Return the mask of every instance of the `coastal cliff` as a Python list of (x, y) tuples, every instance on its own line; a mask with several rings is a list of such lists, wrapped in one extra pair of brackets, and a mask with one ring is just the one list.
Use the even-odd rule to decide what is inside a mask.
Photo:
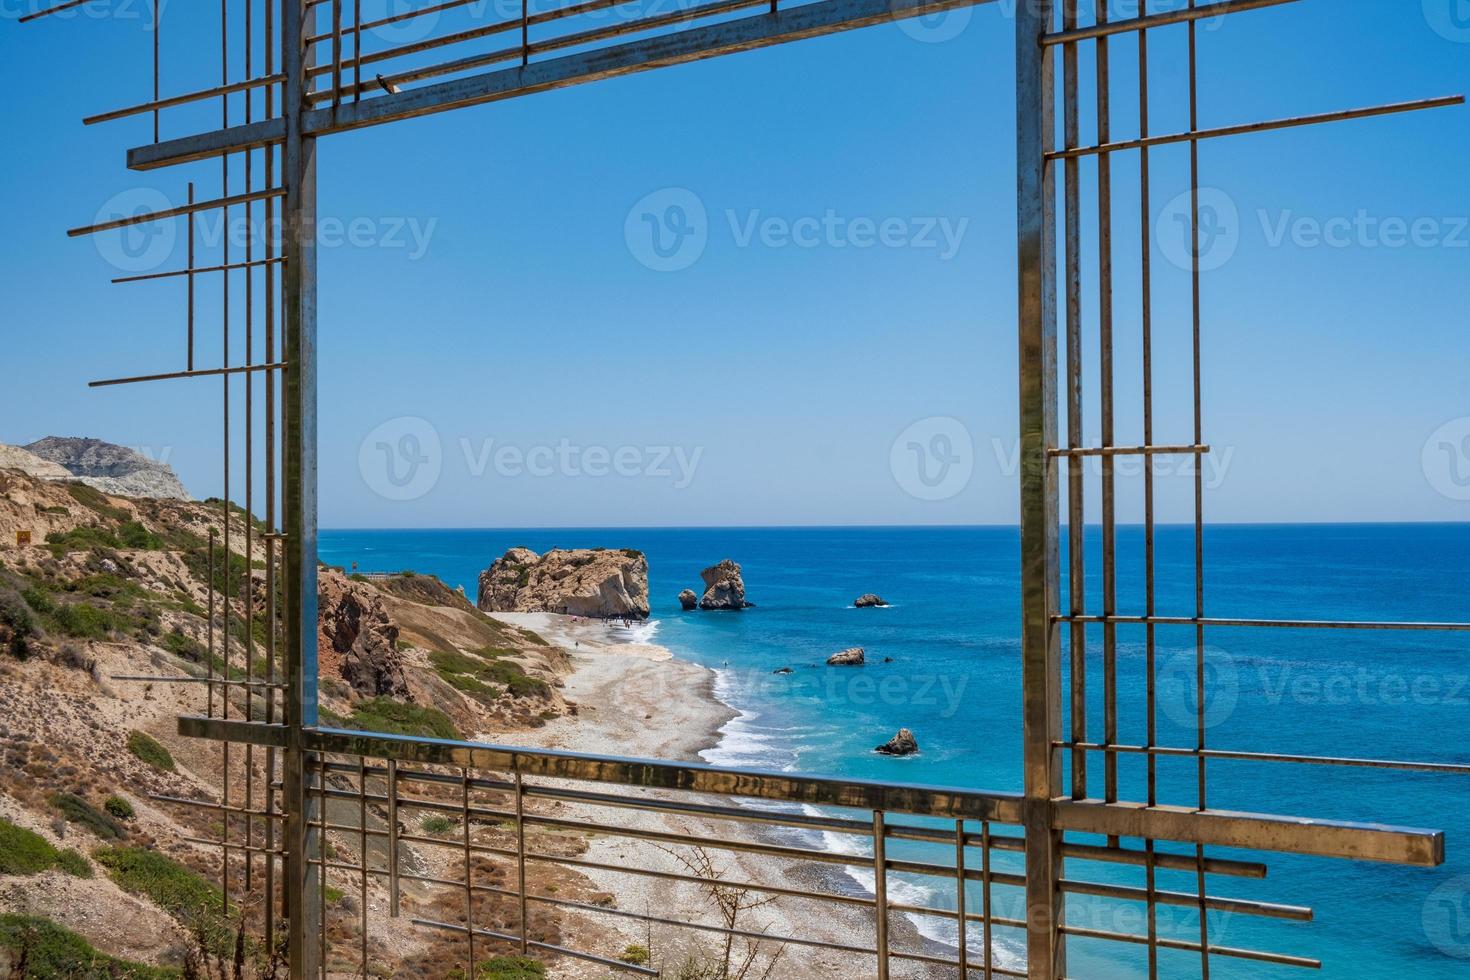
[(527, 548), (511, 548), (479, 576), (478, 608), (487, 612), (545, 612), (606, 619), (627, 618), (645, 619), (649, 615), (648, 584), (648, 562), (642, 552), (631, 550), (585, 549), (571, 550), (553, 549), (540, 556)]
[(23, 447), (23, 451), (61, 468), (72, 478), (103, 492), (117, 496), (163, 499), (190, 500), (190, 495), (171, 467), (165, 463), (152, 459), (133, 449), (90, 438), (48, 437)]

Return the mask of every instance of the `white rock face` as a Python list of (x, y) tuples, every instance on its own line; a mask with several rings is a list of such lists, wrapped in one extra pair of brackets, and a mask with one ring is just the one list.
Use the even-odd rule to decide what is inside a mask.
[(186, 500), (193, 499), (168, 464), (153, 460), (134, 450), (95, 439), (82, 438), (48, 437), (23, 447), (24, 451), (60, 467), (65, 473), (60, 477), (46, 477), (76, 479), (101, 491), (114, 496)]
[(42, 458), (19, 447), (0, 444), (0, 469), (12, 469), (19, 470), (35, 478), (48, 480), (71, 479), (72, 475), (63, 467), (58, 464)]

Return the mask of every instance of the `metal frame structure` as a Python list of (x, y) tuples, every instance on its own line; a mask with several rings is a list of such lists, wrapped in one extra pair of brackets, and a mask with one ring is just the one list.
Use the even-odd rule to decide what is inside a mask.
[[(359, 887), (358, 972), (372, 973), (368, 891), (386, 881), (389, 915), (398, 916), (403, 882), (464, 893), (463, 922), (421, 918), (420, 924), (464, 940), (473, 976), (477, 942), (582, 958), (638, 975), (655, 970), (536, 938), (534, 905), (847, 953), (887, 980), (893, 962), (952, 967), (961, 976), (1067, 977), (1067, 936), (1147, 946), (1152, 977), (1163, 949), (1195, 953), (1205, 978), (1213, 956), (1312, 967), (1311, 958), (1219, 946), (1201, 913), (1198, 938), (1161, 936), (1156, 921), (1160, 905), (1305, 921), (1311, 910), (1210, 894), (1208, 877), (1264, 877), (1265, 865), (1206, 854), (1214, 846), (1423, 866), (1443, 863), (1444, 839), (1438, 831), (1214, 810), (1207, 795), (1207, 763), (1226, 759), (1470, 774), (1470, 766), (1236, 751), (1206, 745), (1204, 639), (1209, 628), (1470, 630), (1470, 624), (1284, 621), (1208, 618), (1205, 613), (1202, 478), (1195, 476), (1195, 608), (1165, 616), (1155, 605), (1153, 463), (1161, 455), (1205, 455), (1200, 389), (1199, 144), (1210, 139), (1464, 103), (1460, 96), (1240, 125), (1200, 126), (1197, 23), (1299, 0), (1220, 0), (1110, 21), (1107, 1), (1023, 0), (1015, 6), (1017, 130), (1024, 792), (1017, 794), (869, 783), (391, 736), (321, 727), (317, 714), (316, 447), (317, 338), (316, 139), (335, 133), (984, 2), (979, 0), (715, 0), (664, 12), (626, 5), (613, 23), (588, 26), (588, 16), (613, 9), (613, 0), (584, 0), (429, 36), (413, 43), (368, 50), (370, 30), (468, 6), (471, 0), (447, 0), (364, 22), (357, 0), (238, 0), (239, 24), (221, 0), (221, 84), (163, 97), (155, 18), (153, 99), (86, 119), (89, 124), (151, 114), (155, 141), (128, 151), (128, 167), (142, 171), (219, 160), (220, 195), (167, 209), (73, 230), (74, 236), (184, 218), (191, 235), (187, 268), (116, 281), (187, 281), (187, 369), (97, 382), (99, 386), (191, 378), (221, 383), (225, 454), (221, 541), (211, 538), (208, 676), (149, 678), (206, 685), (206, 713), (180, 719), (180, 732), (221, 744), (220, 799), (164, 801), (220, 817), (219, 849), (225, 902), (255, 900), (266, 949), (285, 945), (291, 978), (325, 977), (334, 954), (325, 899), (330, 874), (355, 878)], [(691, 876), (543, 853), (530, 832), (548, 827), (764, 855), (800, 863), (872, 865), (873, 899), (745, 881), (754, 892), (872, 914), (873, 945), (831, 943), (619, 910), (528, 892), (527, 865), (546, 864), (692, 882)], [(1193, 439), (1188, 446), (1153, 442), (1149, 151), (1173, 143), (1189, 146), (1193, 208)], [(1143, 286), (1143, 445), (1115, 445), (1113, 156), (1139, 154), (1144, 235), (1137, 268)], [(1194, 629), (1199, 720), (1194, 746), (1160, 745), (1156, 727), (1156, 630), (1163, 625)], [(1117, 607), (1115, 460), (1141, 456), (1145, 472), (1146, 606), (1128, 615)], [(1082, 160), (1096, 160), (1100, 446), (1084, 446)], [(1187, 30), (1189, 130), (1162, 135), (1149, 131), (1148, 43), (1152, 31)], [(283, 249), (196, 266), (195, 216), (234, 209), (248, 222), (283, 220)], [(1147, 630), (1147, 734), (1140, 745), (1120, 740), (1117, 627), (1139, 624)], [(1083, 551), (1084, 459), (1102, 458), (1102, 612), (1089, 614)], [(1112, 134), (1112, 41), (1136, 36), (1140, 69), (1139, 134), (1122, 140)], [(955, 958), (893, 948), (892, 912), (947, 917), (960, 925)], [(1146, 935), (1085, 928), (1068, 922), (1068, 897), (1145, 904)], [(196, 280), (220, 276), (223, 362), (195, 367)], [(775, 844), (757, 831), (774, 826), (848, 834), (870, 841), (872, 860)], [(893, 872), (953, 879), (957, 909), (948, 912), (893, 902), (887, 884)], [(717, 838), (642, 829), (605, 811), (667, 814), (745, 828)], [(1159, 799), (1155, 763), (1164, 756), (1194, 760), (1198, 797), (1184, 805)], [(219, 101), (220, 127), (162, 140), (159, 119), (166, 110)], [(238, 382), (245, 399), (243, 510), (230, 505), (231, 394)], [(400, 867), (403, 848), (458, 848), (462, 877), (410, 875)], [(1095, 45), (1096, 145), (1083, 145), (1079, 49)], [(452, 814), (463, 832), (458, 841), (404, 831), (403, 812)], [(1119, 761), (1141, 755), (1149, 778), (1145, 800), (1120, 800)], [(992, 929), (1025, 935), (1024, 971), (994, 961)], [(231, 364), (230, 284), (244, 287), (244, 364)], [(845, 812), (816, 818), (740, 807), (737, 800), (794, 801)], [(1078, 873), (1100, 862), (1142, 869), (1141, 886), (1101, 882)], [(477, 926), (487, 901), (512, 902), (516, 932)], [(493, 845), (473, 839), (471, 821), (502, 820), (513, 832)], [(481, 859), (513, 871), (514, 889), (476, 880)], [(1102, 739), (1088, 715), (1087, 683), (1102, 674)], [(895, 856), (898, 842), (945, 848), (945, 861)], [(1158, 870), (1193, 873), (1193, 892), (1161, 890)], [(993, 887), (1024, 895), (1024, 917), (999, 912)], [(1063, 599), (1061, 486), (1067, 484), (1067, 598)], [(263, 611), (247, 568), (258, 553), (266, 568)], [(257, 527), (254, 463), (264, 462), (263, 517)], [(552, 817), (537, 808), (546, 801), (577, 807), (578, 818)], [(231, 73), (231, 39), (241, 40), (244, 72)], [(1101, 657), (1087, 647), (1090, 625), (1102, 627)], [(256, 393), (264, 397), (263, 442), (254, 426)], [(1161, 840), (1192, 845), (1192, 856), (1157, 848)], [(254, 641), (256, 615), (266, 623), (263, 652)], [(1102, 755), (1101, 797), (1089, 769)], [(965, 924), (984, 932), (977, 956)], [(980, 883), (979, 910), (968, 899), (969, 882)], [(370, 840), (387, 845), (375, 868)], [(66, 0), (29, 20), (79, 5)]]

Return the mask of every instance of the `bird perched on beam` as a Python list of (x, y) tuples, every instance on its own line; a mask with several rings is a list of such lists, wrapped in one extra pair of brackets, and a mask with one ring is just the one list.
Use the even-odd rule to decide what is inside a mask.
[(376, 74), (376, 81), (383, 91), (389, 94), (399, 94), (401, 90), (399, 86), (387, 80), (382, 73)]

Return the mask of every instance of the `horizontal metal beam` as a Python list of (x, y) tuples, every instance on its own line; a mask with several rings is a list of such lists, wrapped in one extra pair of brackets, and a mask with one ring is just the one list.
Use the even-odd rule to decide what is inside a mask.
[[(822, 0), (787, 10), (764, 13), (471, 76), (308, 112), (302, 118), (304, 133), (313, 136), (361, 128), (674, 65), (990, 2), (986, 0)], [(149, 170), (282, 142), (285, 134), (285, 120), (274, 119), (137, 147), (128, 152), (128, 166), (135, 170)]]
[(1190, 808), (1066, 799), (1054, 801), (1055, 825), (1058, 829), (1108, 836), (1185, 842), (1277, 852), (1428, 867), (1440, 866), (1445, 860), (1444, 834), (1439, 831), (1383, 825), (1214, 810), (1199, 811)]
[(1297, 2), (1299, 0), (1221, 0), (1204, 6), (1188, 7), (1116, 21), (1106, 21), (1092, 25), (1045, 35), (1041, 40), (1043, 46), (1071, 43), (1214, 18)]
[[(818, 805), (1020, 824), (1020, 794), (980, 792), (949, 787), (848, 780), (564, 752), (324, 728), (304, 732), (306, 751), (507, 772), (518, 769), (523, 774), (729, 796), (800, 802)], [(285, 745), (283, 726), (189, 716), (179, 717), (179, 734), (192, 737), (278, 747)]]
[[(977, 792), (958, 788), (837, 779), (687, 764), (325, 728), (306, 730), (304, 747), (312, 752), (504, 772), (699, 793), (1015, 824), (1021, 822), (1021, 796), (1013, 793)], [(1445, 862), (1444, 834), (1434, 830), (1264, 814), (1067, 799), (1054, 801), (1055, 829), (1102, 836), (1162, 840), (1418, 866), (1437, 866)], [(180, 735), (275, 747), (285, 745), (284, 726), (185, 715), (178, 720)]]

